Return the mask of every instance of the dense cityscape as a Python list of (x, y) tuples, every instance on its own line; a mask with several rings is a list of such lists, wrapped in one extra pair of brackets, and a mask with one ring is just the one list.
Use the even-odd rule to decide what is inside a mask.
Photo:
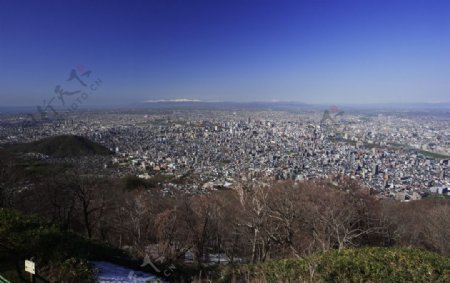
[(60, 135), (82, 135), (105, 146), (115, 153), (110, 157), (90, 157), (83, 168), (88, 172), (99, 174), (125, 176), (130, 174), (146, 180), (158, 175), (169, 177), (163, 180), (162, 190), (169, 194), (175, 190), (193, 194), (222, 189), (230, 189), (241, 181), (263, 178), (268, 181), (275, 180), (296, 180), (333, 179), (345, 176), (363, 183), (370, 192), (380, 198), (393, 198), (404, 201), (418, 199), (431, 193), (447, 194), (450, 183), (448, 168), (450, 149), (450, 120), (442, 110), (421, 113), (404, 111), (363, 111), (343, 112), (332, 107), (328, 110), (273, 111), (269, 110), (188, 110), (184, 109), (160, 110), (91, 111), (80, 114), (71, 114), (62, 120), (43, 120), (34, 124), (26, 123), (26, 115), (3, 115), (1, 120), (0, 144), (36, 141), (43, 138)]

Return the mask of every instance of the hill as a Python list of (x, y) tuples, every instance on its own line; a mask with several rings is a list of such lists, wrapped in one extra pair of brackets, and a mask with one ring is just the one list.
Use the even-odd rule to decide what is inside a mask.
[(49, 137), (35, 142), (11, 145), (6, 148), (9, 150), (15, 152), (19, 152), (28, 153), (32, 152), (39, 153), (55, 157), (75, 157), (80, 156), (103, 155), (107, 155), (111, 154), (111, 151), (105, 147), (80, 136), (70, 135), (60, 135), (62, 136)]

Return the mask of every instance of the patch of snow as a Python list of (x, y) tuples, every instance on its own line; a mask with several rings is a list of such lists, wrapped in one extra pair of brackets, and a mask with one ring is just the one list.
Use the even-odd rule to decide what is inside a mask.
[(148, 103), (152, 103), (169, 102), (176, 102), (174, 103), (183, 102), (202, 102), (201, 100), (197, 99), (190, 99), (182, 98), (179, 98), (175, 99), (170, 99), (152, 100), (147, 100), (143, 102)]
[(97, 277), (97, 283), (135, 283), (158, 282), (165, 282), (154, 275), (153, 275), (139, 271), (137, 271), (121, 266), (110, 263), (108, 262), (94, 261), (90, 263), (93, 264), (93, 267), (98, 270)]

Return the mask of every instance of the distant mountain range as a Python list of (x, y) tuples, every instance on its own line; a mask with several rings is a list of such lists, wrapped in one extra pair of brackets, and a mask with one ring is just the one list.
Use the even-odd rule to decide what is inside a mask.
[(219, 101), (208, 101), (185, 99), (175, 99), (171, 100), (153, 100), (147, 101), (135, 106), (138, 108), (181, 108), (204, 109), (290, 109), (307, 108), (313, 106), (304, 103), (298, 102), (267, 102), (263, 101), (247, 102)]
[(180, 98), (178, 99), (170, 99), (152, 100), (148, 100), (143, 102), (146, 103), (172, 103), (170, 102), (177, 103), (181, 103), (198, 102), (205, 102), (197, 99), (190, 99)]
[[(318, 109), (322, 110), (337, 106), (330, 106), (334, 104), (310, 104), (292, 101), (266, 101), (244, 102), (223, 101), (217, 102), (211, 102), (198, 100), (180, 99), (176, 99), (172, 100), (156, 100), (146, 101), (136, 106), (136, 108), (182, 108), (205, 109), (263, 109), (284, 110), (307, 109)], [(434, 109), (445, 110), (450, 110), (450, 103), (377, 103), (375, 104), (337, 104), (339, 109), (360, 110), (430, 110)]]
[(347, 108), (356, 109), (369, 109), (390, 110), (421, 110), (444, 109), (450, 109), (450, 103), (375, 103), (373, 104), (343, 104), (342, 106)]
[[(262, 101), (246, 102), (224, 101), (204, 101), (196, 99), (172, 99), (148, 100), (143, 102), (125, 105), (108, 106), (92, 105), (85, 105), (79, 110), (85, 110), (90, 111), (108, 109), (119, 109), (123, 110), (128, 109), (169, 109), (173, 108), (202, 109), (260, 109), (265, 110), (269, 109), (276, 110), (316, 109), (327, 109), (334, 103), (326, 104), (310, 104), (292, 101)], [(340, 109), (355, 110), (431, 110), (435, 109), (440, 110), (450, 110), (450, 103), (384, 103), (362, 104), (335, 103)], [(36, 112), (36, 107), (27, 106), (23, 107), (3, 107), (0, 107), (0, 113), (25, 113)], [(56, 109), (59, 111), (66, 111), (63, 109)]]

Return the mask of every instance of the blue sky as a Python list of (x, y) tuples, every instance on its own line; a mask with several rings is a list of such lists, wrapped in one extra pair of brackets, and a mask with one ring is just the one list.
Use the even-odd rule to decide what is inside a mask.
[(423, 102), (448, 102), (450, 97), (450, 1), (446, 1), (319, 0), (302, 1), (262, 0), (203, 0), (145, 0), (25, 1), (0, 0), (0, 106), (32, 106), (54, 97), (55, 85), (62, 85), (69, 90), (76, 90), (74, 83), (66, 81), (71, 70), (80, 64), (92, 72), (92, 78), (100, 78), (103, 83), (89, 98), (86, 104), (103, 105), (119, 104), (125, 105), (147, 100), (185, 98), (219, 101), (269, 101), (273, 100), (339, 104), (358, 103)]

